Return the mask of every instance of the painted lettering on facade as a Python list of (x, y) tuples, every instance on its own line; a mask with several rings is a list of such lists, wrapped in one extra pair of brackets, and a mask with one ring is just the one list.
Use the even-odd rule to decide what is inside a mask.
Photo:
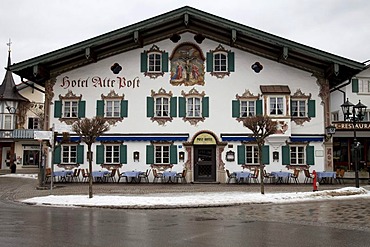
[(73, 79), (69, 78), (68, 76), (64, 76), (63, 78), (60, 86), (64, 89), (73, 88), (93, 87), (98, 88), (115, 88), (115, 87), (119, 89), (124, 88), (136, 88), (140, 87), (140, 81), (138, 77), (136, 77), (132, 80), (128, 80), (124, 77), (118, 77), (112, 78), (96, 76), (83, 78)]

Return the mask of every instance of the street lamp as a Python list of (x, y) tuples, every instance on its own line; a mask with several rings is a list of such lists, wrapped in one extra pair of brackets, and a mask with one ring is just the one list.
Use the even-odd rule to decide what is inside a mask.
[(354, 134), (354, 151), (355, 173), (355, 179), (356, 187), (359, 188), (359, 184), (358, 163), (358, 150), (360, 147), (360, 142), (357, 141), (356, 132), (356, 123), (361, 121), (364, 119), (365, 113), (367, 106), (362, 104), (360, 100), (359, 100), (358, 104), (355, 105), (348, 101), (347, 97), (347, 101), (341, 105), (342, 110), (344, 115), (344, 120), (346, 121), (347, 120), (352, 121)]

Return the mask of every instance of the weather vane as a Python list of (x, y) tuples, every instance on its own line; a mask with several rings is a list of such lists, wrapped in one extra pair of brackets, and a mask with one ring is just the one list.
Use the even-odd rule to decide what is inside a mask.
[(7, 44), (8, 47), (9, 45), (9, 53), (11, 50), (11, 45), (12, 43), (10, 38), (9, 37), (9, 42), (5, 44)]

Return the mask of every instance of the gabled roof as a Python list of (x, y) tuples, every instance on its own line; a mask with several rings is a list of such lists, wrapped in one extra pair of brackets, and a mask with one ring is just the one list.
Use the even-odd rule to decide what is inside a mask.
[(188, 32), (194, 33), (199, 39), (195, 39), (201, 42), (202, 38), (207, 38), (242, 50), (263, 57), (297, 68), (320, 75), (329, 80), (331, 88), (350, 78), (362, 70), (365, 64), (338, 56), (310, 47), (258, 30), (199, 10), (186, 6), (140, 22), (66, 47), (13, 65), (10, 68), (15, 74), (44, 86), (46, 80), (56, 75), (100, 60), (108, 57), (166, 39)]
[(13, 101), (30, 101), (24, 97), (20, 94), (19, 93), (17, 89), (13, 78), (12, 73), (9, 69), (11, 62), (10, 53), (10, 49), (9, 51), (8, 58), (8, 62), (4, 79), (1, 85), (0, 86), (0, 101), (6, 101), (4, 100)]

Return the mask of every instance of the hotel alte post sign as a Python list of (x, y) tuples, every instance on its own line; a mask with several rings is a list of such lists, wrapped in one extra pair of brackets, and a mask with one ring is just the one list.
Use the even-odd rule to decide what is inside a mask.
[[(335, 125), (336, 130), (353, 130), (353, 123), (349, 122), (336, 122), (338, 123), (333, 123), (334, 127)], [(357, 130), (370, 130), (370, 122), (359, 122), (355, 124), (357, 126), (355, 126)]]

